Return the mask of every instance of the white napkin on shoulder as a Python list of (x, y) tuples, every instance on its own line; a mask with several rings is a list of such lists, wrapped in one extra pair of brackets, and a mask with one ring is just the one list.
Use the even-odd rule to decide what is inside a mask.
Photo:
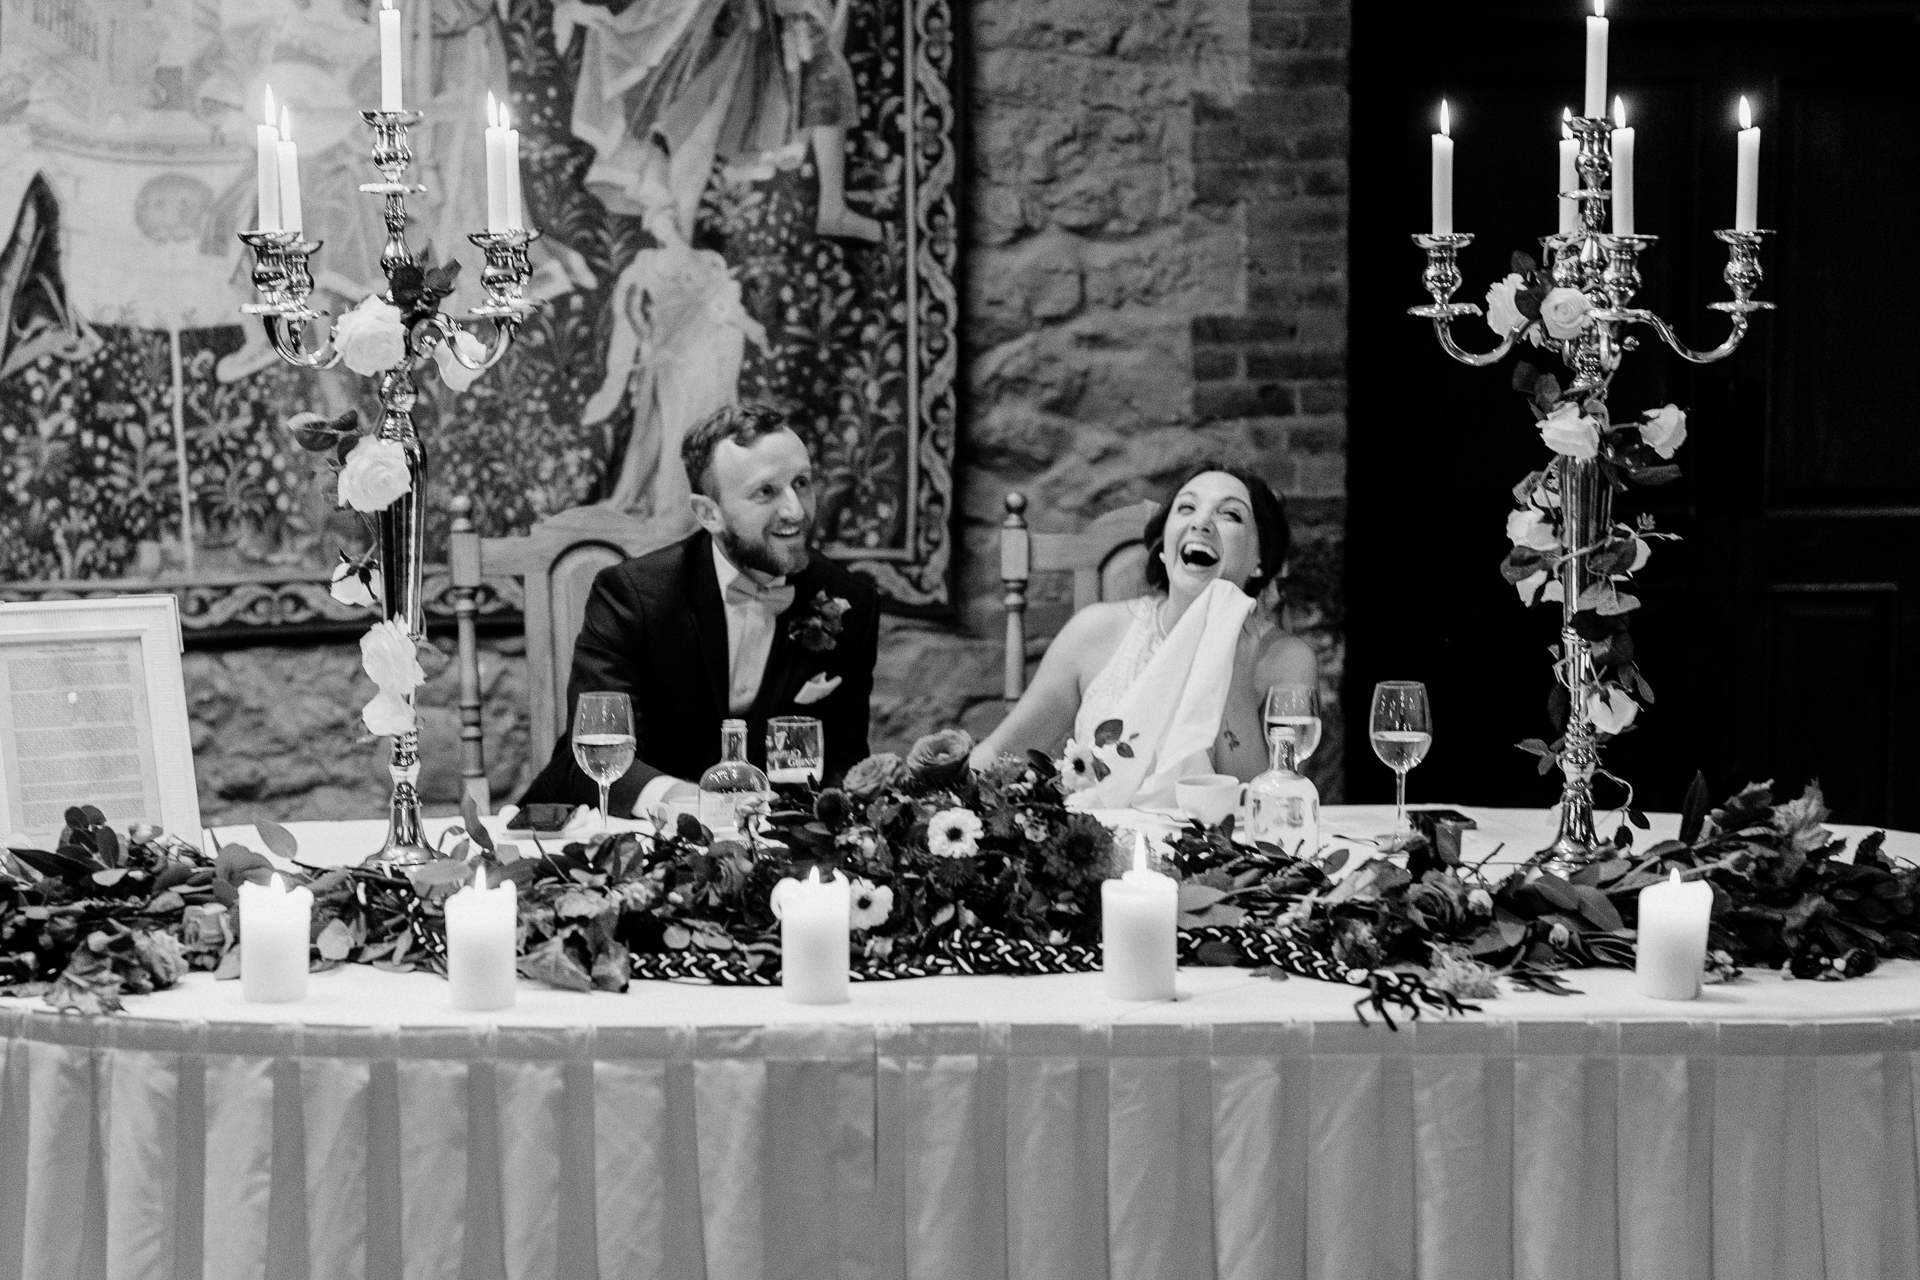
[(1208, 752), (1218, 736), (1231, 683), (1243, 623), (1256, 602), (1233, 584), (1216, 579), (1183, 615), (1121, 702), (1118, 717), (1123, 723), (1122, 740), (1133, 749), (1131, 758), (1106, 750), (1101, 753), (1111, 771), (1106, 779), (1072, 797), (1076, 808), (1165, 808), (1174, 804), (1174, 783), (1183, 776), (1215, 772)]

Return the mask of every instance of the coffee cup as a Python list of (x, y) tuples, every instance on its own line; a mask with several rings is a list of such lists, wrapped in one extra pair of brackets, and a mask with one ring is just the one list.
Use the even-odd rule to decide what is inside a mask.
[(1180, 808), (1189, 818), (1209, 825), (1217, 825), (1235, 812), (1241, 799), (1243, 784), (1233, 776), (1221, 774), (1203, 774), (1184, 777), (1175, 782), (1175, 797)]

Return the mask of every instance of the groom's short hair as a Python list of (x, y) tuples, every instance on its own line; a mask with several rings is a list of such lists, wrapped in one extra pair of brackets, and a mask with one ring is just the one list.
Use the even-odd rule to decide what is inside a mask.
[(722, 440), (730, 440), (744, 448), (766, 435), (794, 430), (788, 414), (774, 405), (763, 403), (747, 403), (725, 406), (700, 421), (684, 438), (681, 445), (681, 460), (692, 489), (711, 498), (718, 498), (710, 489), (712, 456)]

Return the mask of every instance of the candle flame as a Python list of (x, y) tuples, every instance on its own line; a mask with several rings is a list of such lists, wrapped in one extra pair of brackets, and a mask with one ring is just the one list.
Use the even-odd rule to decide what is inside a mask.
[(505, 102), (499, 103), (499, 124), (502, 129), (511, 129), (508, 106)]
[(271, 128), (277, 123), (273, 95), (270, 85), (266, 85), (264, 96), (264, 123)]
[(287, 891), (286, 885), (280, 873), (276, 872), (270, 875), (269, 888), (272, 893), (284, 895)]
[(1677, 885), (1682, 883), (1681, 875), (1679, 869), (1676, 867), (1670, 870), (1670, 884)]
[(815, 863), (810, 869), (808, 878), (810, 883), (816, 885), (821, 883), (819, 864)]
[(280, 141), (292, 141), (291, 136), (290, 113), (289, 108), (282, 106), (280, 116)]
[(1439, 118), (1441, 136), (1450, 136), (1450, 115), (1447, 101), (1443, 99), (1440, 108)]
[(490, 90), (487, 94), (486, 107), (486, 123), (488, 127), (498, 127), (498, 108), (495, 96)]
[(1563, 111), (1562, 133), (1564, 139), (1570, 140), (1574, 137), (1570, 124), (1572, 116), (1570, 107), (1565, 107)]
[(1600, 18), (1605, 18), (1605, 0), (1594, 0), (1594, 16)]
[(475, 889), (484, 893), (488, 889), (485, 868), (483, 864), (477, 866), (474, 885)]
[(1614, 116), (1617, 128), (1626, 128), (1626, 113), (1623, 99), (1616, 94), (1614, 105)]
[(1740, 98), (1739, 113), (1740, 126), (1743, 130), (1752, 128), (1752, 114), (1750, 105), (1747, 97), (1744, 95)]
[(382, 0), (382, 6), (383, 10), (390, 11), (394, 8), (393, 0)]
[(1136, 837), (1133, 862), (1133, 870), (1137, 872), (1144, 872), (1148, 870), (1148, 849), (1147, 840), (1144, 832), (1136, 831)]

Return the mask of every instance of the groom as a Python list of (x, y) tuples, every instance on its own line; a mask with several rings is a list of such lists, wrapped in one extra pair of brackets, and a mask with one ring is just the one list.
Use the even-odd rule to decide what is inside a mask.
[[(694, 799), (700, 774), (719, 760), (722, 719), (747, 720), (749, 758), (763, 767), (768, 718), (804, 714), (824, 722), (826, 776), (837, 776), (866, 755), (870, 696), (877, 645), (878, 609), (875, 589), (838, 565), (808, 551), (817, 502), (809, 450), (780, 412), (761, 405), (721, 408), (686, 435), (681, 451), (699, 531), (684, 541), (604, 570), (595, 579), (576, 646), (567, 695), (570, 712), (583, 691), (625, 692), (632, 699), (638, 748), (635, 764), (610, 789), (610, 808), (615, 814), (643, 813), (658, 803)], [(522, 798), (522, 803), (598, 804), (598, 789), (574, 760), (569, 734), (561, 736), (551, 761)]]

